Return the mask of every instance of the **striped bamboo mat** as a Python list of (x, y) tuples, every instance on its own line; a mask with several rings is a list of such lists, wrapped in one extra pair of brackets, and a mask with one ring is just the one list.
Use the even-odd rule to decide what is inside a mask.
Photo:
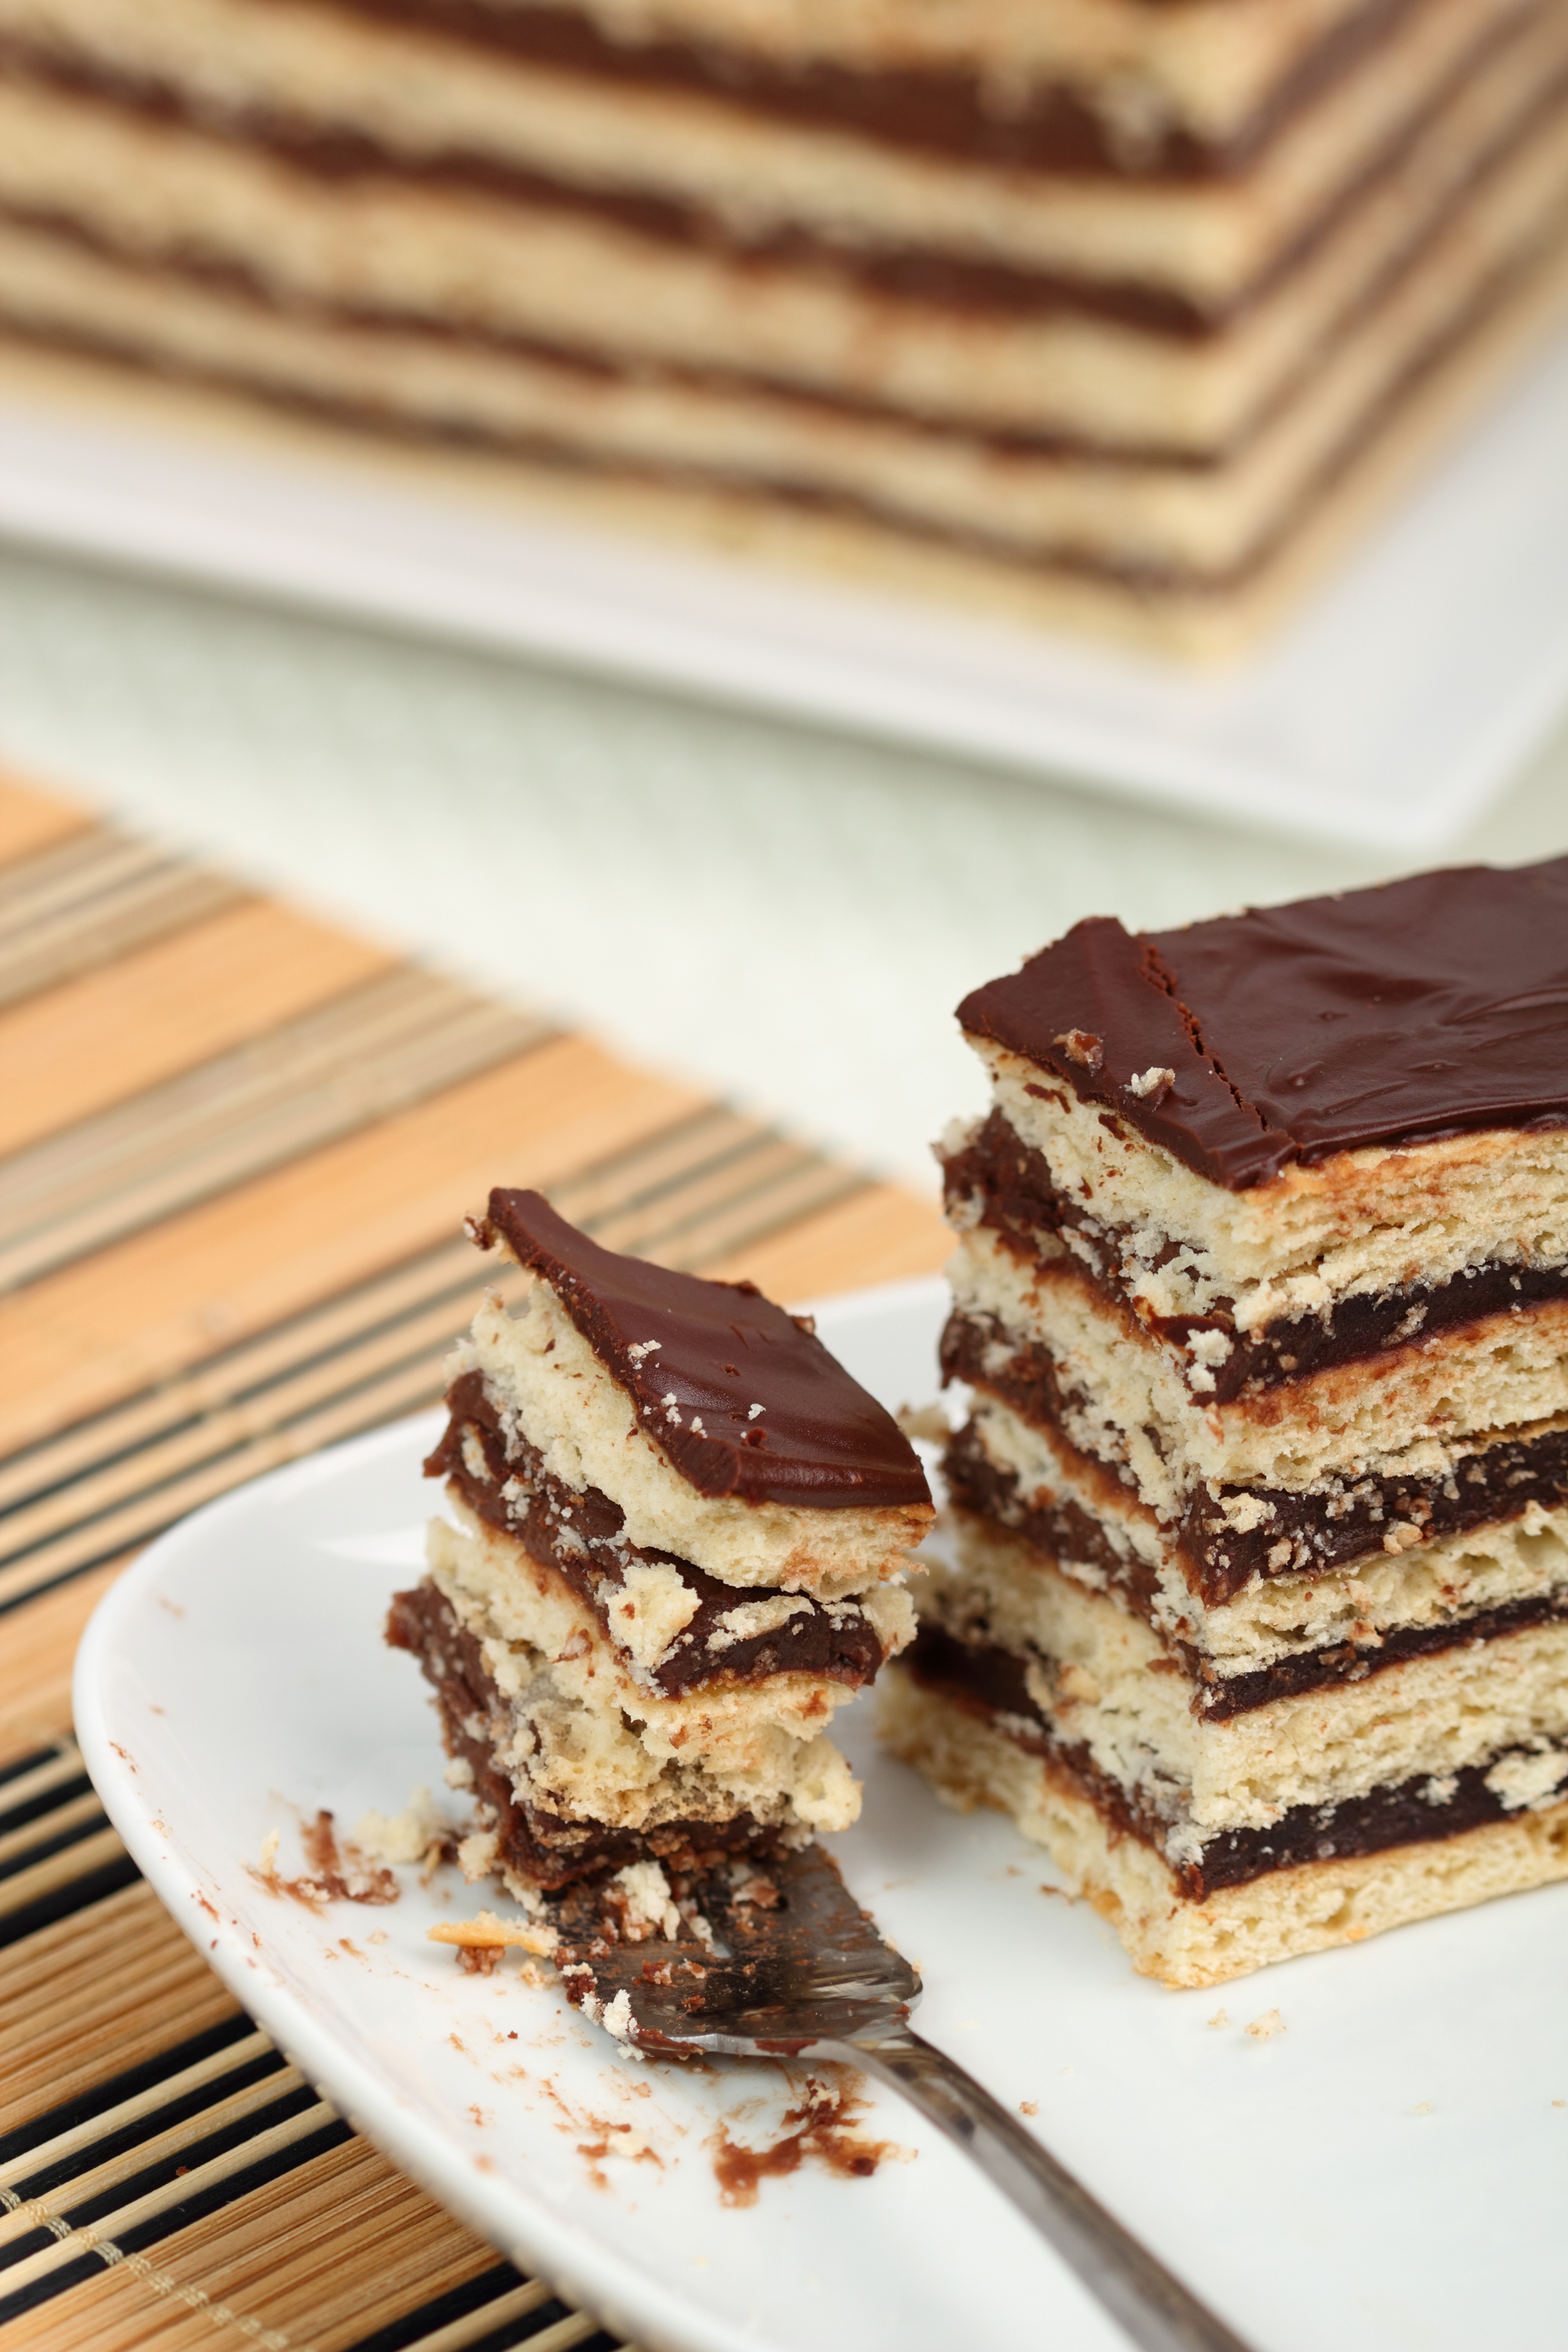
[(481, 1282), (458, 1223), (497, 1181), (537, 1185), (608, 1244), (801, 1297), (932, 1268), (943, 1255), (942, 1227), (926, 1205), (593, 1045), (305, 918), (48, 796), (0, 779), (0, 2333), (17, 2352), (174, 2352), (242, 2341), (268, 2352), (608, 2351), (612, 2339), (445, 2214), (347, 2126), (257, 2030), (151, 1895), (100, 1810), (71, 1738), (68, 1684), (75, 1644), (92, 1606), (142, 1544), (197, 1504), (262, 1469), (437, 1400), (440, 1354), (471, 1313)]

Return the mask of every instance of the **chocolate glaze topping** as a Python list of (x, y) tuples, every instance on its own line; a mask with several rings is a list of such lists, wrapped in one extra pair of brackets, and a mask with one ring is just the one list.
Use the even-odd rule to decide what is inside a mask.
[(934, 1628), (922, 1627), (907, 1662), (915, 1679), (1041, 1759), (1051, 1777), (1092, 1803), (1116, 1832), (1136, 1837), (1163, 1854), (1184, 1899), (1201, 1902), (1225, 1887), (1252, 1883), (1275, 1870), (1383, 1852), (1405, 1844), (1434, 1842), (1489, 1823), (1518, 1818), (1487, 1785), (1488, 1762), (1458, 1770), (1446, 1792), (1426, 1774), (1334, 1805), (1293, 1806), (1270, 1828), (1221, 1831), (1205, 1840), (1200, 1860), (1173, 1863), (1164, 1852), (1171, 1823), (1097, 1767), (1088, 1747), (1059, 1740), (1026, 1688), (1026, 1660), (1007, 1650), (960, 1642)]
[[(673, 1696), (720, 1682), (757, 1683), (779, 1674), (813, 1675), (857, 1687), (874, 1677), (884, 1654), (875, 1630), (854, 1601), (823, 1605), (804, 1595), (791, 1595), (792, 1613), (784, 1626), (764, 1635), (728, 1636), (721, 1621), (739, 1604), (771, 1597), (765, 1590), (734, 1588), (678, 1556), (629, 1544), (620, 1507), (596, 1488), (570, 1488), (548, 1473), (537, 1450), (518, 1433), (509, 1448), (479, 1371), (464, 1374), (448, 1393), (449, 1424), (424, 1467), (427, 1475), (448, 1477), (476, 1514), (520, 1541), (533, 1559), (552, 1569), (594, 1612), (609, 1642), (616, 1643), (616, 1594), (630, 1563), (653, 1561), (670, 1565), (697, 1597), (697, 1610), (669, 1652), (650, 1670), (649, 1680), (663, 1696)], [(489, 1474), (478, 1475), (463, 1442), (469, 1433)]]
[(1568, 1123), (1568, 856), (1525, 868), (1450, 868), (1363, 890), (1246, 912), (1175, 930), (1131, 935), (1114, 919), (1089, 919), (1011, 975), (973, 992), (958, 1009), (964, 1029), (1030, 1060), (1054, 1084), (1103, 1108), (1211, 1181), (1237, 1191), (1268, 1181), (1287, 1166), (1370, 1145), (1405, 1145), (1483, 1128), (1554, 1127)]
[(490, 1196), (488, 1219), (470, 1229), (483, 1248), (503, 1239), (517, 1262), (542, 1276), (596, 1356), (631, 1400), (638, 1417), (681, 1475), (705, 1496), (813, 1508), (896, 1507), (929, 1512), (930, 1492), (917, 1455), (891, 1416), (850, 1377), (808, 1326), (767, 1300), (752, 1284), (711, 1281), (608, 1252), (565, 1223), (538, 1192), (496, 1189)]

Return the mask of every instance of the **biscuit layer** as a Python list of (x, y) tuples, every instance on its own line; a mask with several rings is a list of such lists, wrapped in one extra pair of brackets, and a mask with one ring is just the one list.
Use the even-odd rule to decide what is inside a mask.
[(1080, 1895), (1115, 1927), (1136, 1969), (1175, 1988), (1218, 1984), (1291, 1956), (1362, 1941), (1374, 1933), (1568, 1877), (1568, 1802), (1559, 1802), (1434, 1839), (1290, 1866), (1195, 1901), (1185, 1898), (1171, 1869), (1149, 1844), (1125, 1833), (1067, 1776), (939, 1693), (921, 1688), (901, 1665), (889, 1670), (878, 1701), (883, 1738), (895, 1753), (920, 1770), (941, 1797), (963, 1811), (985, 1803), (1011, 1814), (1024, 1834), (1047, 1849), (1073, 1894)]
[(963, 1575), (954, 1580), (932, 1566), (921, 1595), (922, 1613), (950, 1627), (1016, 1650), (1050, 1650), (1050, 1599), (1058, 1575), (1088, 1592), (1109, 1594), (1120, 1608), (1148, 1624), (1190, 1685), (1193, 1711), (1212, 1719), (1265, 1704), (1273, 1697), (1373, 1675), (1405, 1655), (1472, 1643), (1512, 1627), (1568, 1615), (1568, 1506), (1551, 1512), (1532, 1504), (1512, 1518), (1362, 1561), (1352, 1570), (1258, 1577), (1222, 1605), (1205, 1605), (1173, 1570), (1162, 1545), (1117, 1551), (1088, 1514), (1034, 1512), (1009, 1524), (966, 1508), (952, 1515)]
[(1568, 1774), (1568, 1622), (1552, 1619), (1401, 1660), (1356, 1680), (1284, 1696), (1218, 1720), (1192, 1711), (1193, 1687), (1153, 1632), (1115, 1604), (1042, 1570), (1028, 1620), (1039, 1647), (1009, 1651), (994, 1639), (983, 1592), (963, 1573), (936, 1589), (908, 1664), (918, 1679), (974, 1703), (1094, 1787), (1127, 1829), (1155, 1845), (1171, 1866), (1193, 1873), (1195, 1891), (1260, 1874), (1291, 1860), (1381, 1838), (1380, 1817), (1394, 1811), (1401, 1832), (1411, 1803), (1456, 1828), (1471, 1822), (1451, 1815), (1455, 1801), (1498, 1814), (1552, 1800)]
[(544, 1283), (535, 1282), (513, 1315), (492, 1295), (475, 1318), (473, 1336), (447, 1361), (449, 1381), (479, 1370), (506, 1431), (510, 1423), (538, 1453), (547, 1472), (566, 1486), (598, 1490), (620, 1507), (627, 1541), (641, 1549), (668, 1552), (732, 1586), (805, 1592), (828, 1602), (906, 1571), (909, 1545), (920, 1541), (930, 1523), (929, 1507), (810, 1509), (708, 1497), (680, 1475), (640, 1421), (625, 1390), (612, 1378)]
[(970, 1234), (951, 1269), (956, 1312), (944, 1346), (951, 1369), (963, 1368), (991, 1392), (984, 1409), (1059, 1429), (1072, 1447), (1111, 1466), (1162, 1518), (1177, 1521), (1197, 1489), (1342, 1496), (1361, 1479), (1445, 1483), (1481, 1440), (1527, 1432), (1558, 1418), (1568, 1389), (1568, 1299), (1555, 1298), (1387, 1347), (1377, 1355), (1221, 1402), (1213, 1397), (1205, 1364), (1149, 1339), (1131, 1318), (1110, 1310), (1092, 1284), (1066, 1259), (1029, 1268), (984, 1234)]
[[(143, 295), (144, 327), (193, 335), (206, 314), (285, 372), (288, 315), (309, 318), (320, 348), (300, 391), (352, 398), (351, 351), (331, 361), (331, 331), (448, 339), (455, 348), (426, 355), (426, 404), (438, 385), (451, 425), (599, 443), (603, 458), (694, 468), (701, 432), (717, 440), (705, 471), (834, 482), (834, 455), (874, 466), (867, 499), (956, 530), (958, 481), (906, 439), (877, 467), (876, 445), (901, 420), (971, 436), (1009, 469), (1008, 496), (966, 516), (972, 530), (1028, 500), (1027, 540), (1110, 532), (1117, 476), (1079, 484), (1044, 458), (1081, 449), (1132, 467), (1126, 488), (1156, 503), (1162, 541), (1140, 551), (1144, 563), (1173, 562), (1184, 515), (1189, 563), (1209, 505), (1207, 566), (1223, 568), (1382, 401), (1531, 253), (1550, 253), (1564, 180), (1555, 97), (1568, 70), (1568, 27), (1552, 22), (1554, 60), (1500, 64), (1458, 95), (1445, 136), (1368, 195), (1342, 231), (1222, 335), (1176, 338), (1033, 300), (1010, 315), (940, 296), (900, 299), (826, 264), (794, 266), (726, 256), (701, 240), (659, 243), (626, 224), (489, 194), (430, 187), (396, 169), (324, 181), (258, 151), (33, 88), (0, 86), (0, 202), (16, 223), (65, 226), (121, 267), (163, 274), (161, 304)], [(1179, 474), (1162, 488), (1152, 459), (1180, 468), (1222, 459), (1236, 472), (1228, 499), (1194, 502)], [(283, 312), (269, 334), (216, 297), (224, 288)], [(614, 378), (653, 371), (660, 398), (615, 396)], [(510, 402), (488, 349), (493, 344), (518, 379)], [(791, 407), (790, 395), (829, 409), (817, 420)], [(574, 430), (572, 397), (589, 404)], [(401, 404), (421, 413), (411, 383)]]
[(1315, 1169), (1290, 1168), (1271, 1184), (1237, 1194), (1208, 1183), (1134, 1130), (1068, 1096), (1041, 1100), (1015, 1068), (998, 1074), (1011, 1110), (1037, 1139), (1028, 1141), (1000, 1104), (983, 1119), (952, 1128), (942, 1145), (947, 1215), (961, 1234), (982, 1227), (1002, 1238), (1017, 1257), (1048, 1263), (1067, 1252), (1111, 1302), (1125, 1307), (1149, 1333), (1202, 1361), (1214, 1381), (1205, 1392), (1222, 1402), (1251, 1384), (1276, 1382), (1481, 1315), (1568, 1293), (1568, 1130), (1492, 1129), (1401, 1150), (1350, 1153)]
[[(1513, 0), (1430, 0), (1399, 8), (1340, 89), (1258, 151), (1247, 175), (1168, 179), (997, 168), (984, 135), (951, 160), (865, 131), (770, 119), (723, 96), (563, 70), (552, 62), (484, 54), (383, 16), (237, 0), (167, 0), (152, 11), (124, 0), (0, 0), (0, 51), (15, 78), (199, 128), (340, 176), (400, 168), (425, 182), (622, 220), (651, 236), (758, 258), (818, 259), (889, 290), (1005, 306), (1058, 299), (1193, 329), (1231, 314), (1321, 237), (1372, 179), (1394, 170), (1438, 112), (1515, 44), (1548, 36), (1551, 12)], [(1122, 108), (1126, 79), (1103, 91), (1109, 116)]]
[(575, 1705), (616, 1712), (657, 1762), (701, 1760), (716, 1769), (767, 1773), (777, 1766), (779, 1736), (795, 1742), (813, 1740), (869, 1676), (857, 1658), (858, 1679), (788, 1665), (789, 1595), (742, 1601), (735, 1613), (744, 1627), (764, 1614), (774, 1620), (765, 1633), (783, 1657), (773, 1672), (754, 1677), (712, 1670), (702, 1682), (666, 1693), (637, 1654), (679, 1643), (679, 1601), (671, 1585), (639, 1579), (604, 1619), (551, 1566), (531, 1557), (516, 1539), (487, 1526), (453, 1501), (458, 1525), (433, 1521), (427, 1548), (431, 1576), (464, 1623), (482, 1641), (488, 1669), (502, 1692), (516, 1696), (524, 1685), (508, 1648), (549, 1658), (554, 1682)]

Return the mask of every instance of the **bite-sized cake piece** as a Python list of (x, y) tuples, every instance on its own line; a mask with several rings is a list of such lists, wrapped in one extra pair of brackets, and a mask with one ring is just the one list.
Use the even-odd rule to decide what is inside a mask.
[(1097, 919), (965, 1001), (960, 1018), (994, 1078), (991, 1110), (943, 1147), (949, 1216), (960, 1233), (943, 1371), (968, 1386), (971, 1410), (946, 1456), (955, 1533), (890, 1712), (895, 1743), (952, 1794), (1005, 1803), (1115, 1918), (1141, 1967), (1193, 1983), (1568, 1872), (1568, 859), (1517, 871), (1467, 868), (1139, 938)]
[(449, 1424), (426, 1469), (447, 1480), (451, 1516), (431, 1525), (426, 1580), (395, 1601), (389, 1638), (416, 1654), (437, 1689), (455, 1783), (475, 1789), (479, 1825), (464, 1853), (475, 1874), (494, 1868), (522, 1898), (653, 1858), (679, 1872), (847, 1825), (858, 1810), (858, 1786), (825, 1733), (832, 1717), (913, 1633), (905, 1575), (933, 1516), (923, 1472), (898, 1425), (843, 1370), (809, 1328), (746, 1285), (709, 1281), (608, 1252), (567, 1224), (538, 1193), (497, 1190), (473, 1239), (505, 1252), (530, 1277), (515, 1313), (490, 1293), (447, 1367)]

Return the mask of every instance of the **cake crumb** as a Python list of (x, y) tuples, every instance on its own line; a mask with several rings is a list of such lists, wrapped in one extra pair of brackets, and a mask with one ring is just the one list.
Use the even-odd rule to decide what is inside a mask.
[(1037, 2116), (1038, 2111), (1038, 2102), (1035, 2100), (1024, 2100), (1019, 2103), (1019, 2112), (1026, 2116), (1030, 2117)]
[(623, 1930), (628, 1940), (638, 1940), (655, 1932), (670, 1940), (679, 1936), (680, 1915), (675, 1905), (666, 1874), (658, 1860), (647, 1859), (624, 1866), (610, 1882), (617, 1906), (623, 1913)]
[(1410, 2112), (1416, 2116), (1422, 2116), (1429, 2115), (1432, 2111), (1431, 2103), (1427, 2101), (1423, 2101), (1415, 2105)]
[(426, 1861), (432, 1847), (441, 1845), (446, 1831), (426, 1787), (417, 1787), (412, 1791), (408, 1804), (400, 1813), (389, 1817), (372, 1808), (362, 1815), (354, 1830), (355, 1843), (380, 1862), (396, 1864), (413, 1864)]
[(1078, 1027), (1058, 1034), (1053, 1040), (1073, 1062), (1093, 1074), (1102, 1067), (1104, 1057), (1103, 1042), (1099, 1035)]
[[(271, 1895), (288, 1897), (318, 1911), (337, 1899), (376, 1906), (397, 1902), (402, 1891), (393, 1872), (386, 1868), (373, 1869), (366, 1855), (353, 1843), (337, 1843), (332, 1811), (323, 1808), (300, 1831), (307, 1873), (290, 1880), (280, 1877), (276, 1864), (280, 1833), (274, 1828), (262, 1840), (259, 1867), (246, 1865), (248, 1874)], [(212, 1909), (199, 1895), (205, 1908)]]
[(917, 1439), (934, 1444), (945, 1444), (952, 1434), (952, 1428), (947, 1412), (942, 1403), (934, 1401), (919, 1407), (902, 1404), (895, 1416), (903, 1433), (912, 1441)]
[(489, 1875), (495, 1864), (500, 1842), (493, 1830), (480, 1829), (469, 1832), (457, 1846), (455, 1857), (458, 1867), (468, 1885), (478, 1883)]
[(628, 1990), (623, 1987), (609, 2003), (601, 2007), (597, 2021), (605, 2032), (620, 2043), (627, 2055), (643, 2063), (644, 2053), (636, 2048), (633, 2037), (635, 2029)]
[(1226, 2011), (1222, 2007), (1206, 2021), (1210, 2029), (1224, 2029), (1228, 2025), (1229, 2021)]
[(1274, 2009), (1262, 2014), (1247, 2025), (1245, 2030), (1248, 2036), (1261, 2040), (1271, 2038), (1286, 2030), (1284, 2021), (1279, 2009)]
[(1515, 1750), (1501, 1757), (1485, 1776), (1484, 1787), (1499, 1800), (1506, 1811), (1540, 1808), (1558, 1795), (1568, 1764), (1562, 1752), (1542, 1740), (1538, 1748)]
[(482, 1908), (472, 1920), (440, 1921), (426, 1929), (426, 1940), (459, 1948), (459, 1951), (486, 1951), (497, 1954), (513, 1947), (538, 1957), (549, 1957), (560, 1939), (554, 1927), (502, 1920), (495, 1914)]

